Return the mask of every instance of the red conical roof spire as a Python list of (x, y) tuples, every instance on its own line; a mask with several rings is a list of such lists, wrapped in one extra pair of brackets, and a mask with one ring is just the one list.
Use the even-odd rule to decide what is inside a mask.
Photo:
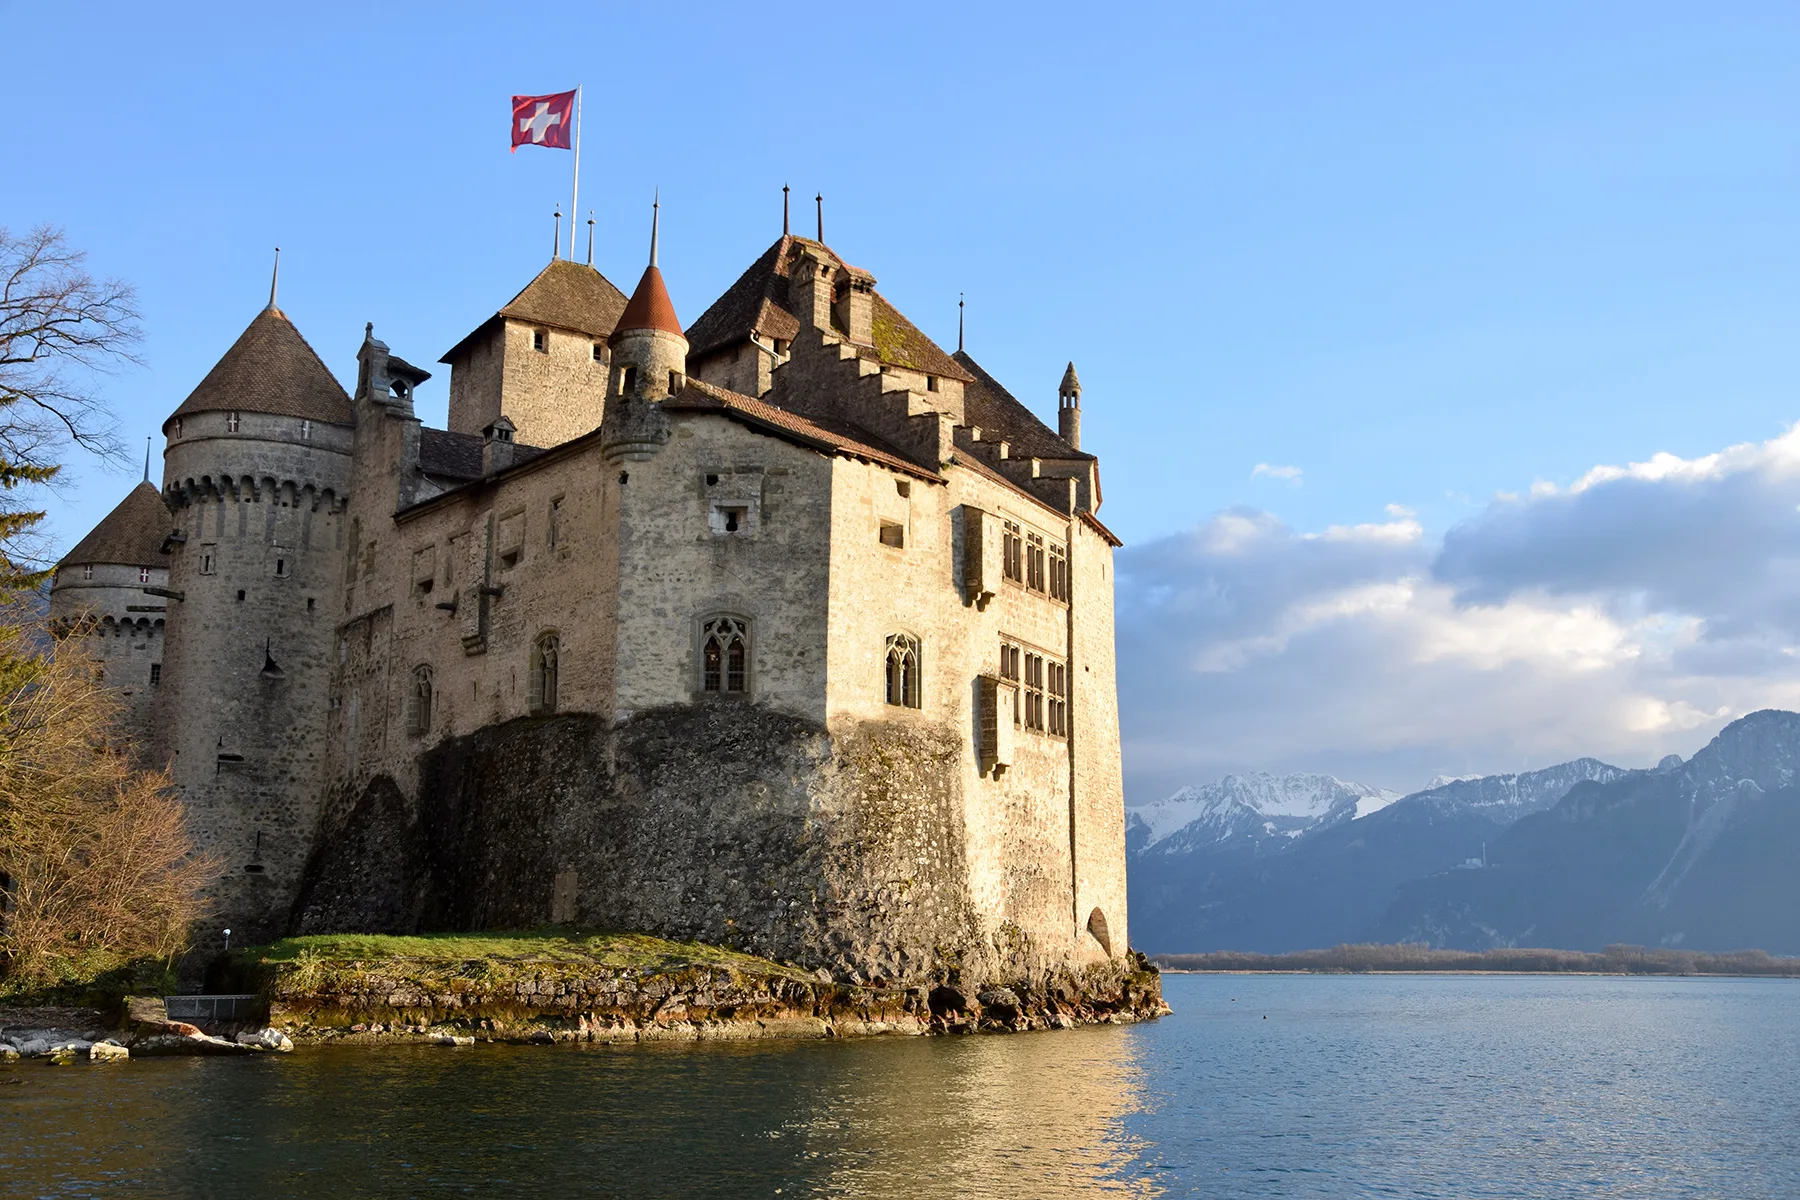
[(618, 322), (608, 343), (629, 331), (654, 330), (680, 337), (684, 335), (657, 264), (660, 198), (653, 205), (653, 221), (649, 263)]

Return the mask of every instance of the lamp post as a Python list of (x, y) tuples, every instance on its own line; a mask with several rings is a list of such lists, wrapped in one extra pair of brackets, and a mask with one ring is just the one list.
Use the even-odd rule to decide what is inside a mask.
[(224, 938), (224, 946), (225, 950), (229, 951), (231, 933), (233, 933), (229, 927), (222, 930)]

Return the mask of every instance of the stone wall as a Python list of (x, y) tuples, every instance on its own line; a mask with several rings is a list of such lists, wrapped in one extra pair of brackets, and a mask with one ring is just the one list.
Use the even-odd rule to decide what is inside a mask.
[[(477, 435), (503, 413), (515, 424), (517, 442), (542, 448), (558, 445), (599, 428), (603, 416), (610, 359), (604, 341), (578, 332), (501, 318), (466, 347), (452, 365), (449, 405), (449, 429)], [(544, 350), (534, 349), (533, 334), (544, 334)]]
[[(526, 928), (560, 917), (593, 926), (705, 941), (854, 978), (917, 981), (965, 969), (979, 982), (1021, 973), (972, 908), (966, 879), (958, 737), (946, 729), (872, 722), (835, 738), (813, 723), (754, 705), (678, 705), (637, 714), (614, 729), (591, 715), (518, 720), (438, 744), (421, 759), (418, 789), (408, 796), (385, 776), (363, 787), (325, 828), (295, 914), (298, 932), (361, 929), (386, 932)], [(574, 897), (572, 909), (555, 912), (559, 890)]]

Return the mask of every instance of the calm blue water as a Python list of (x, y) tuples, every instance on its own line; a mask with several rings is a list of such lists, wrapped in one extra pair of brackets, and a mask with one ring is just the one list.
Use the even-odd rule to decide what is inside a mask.
[(36, 1062), (0, 1069), (0, 1196), (736, 1196), (1671, 1197), (1800, 1197), (1800, 981), (1472, 977), (1171, 977), (1165, 989), (1178, 1014), (1154, 1025), (1021, 1036), (737, 1046), (309, 1050), (257, 1059), (141, 1061), (114, 1067), (51, 1068)]

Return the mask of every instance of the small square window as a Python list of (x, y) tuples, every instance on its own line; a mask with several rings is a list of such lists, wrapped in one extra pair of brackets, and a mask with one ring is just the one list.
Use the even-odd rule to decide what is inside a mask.
[(939, 378), (933, 375), (927, 375), (926, 380), (926, 388), (928, 392), (938, 392), (940, 383)]
[(736, 506), (714, 505), (711, 511), (710, 527), (714, 534), (735, 534), (748, 532), (749, 524), (749, 511), (747, 506)]
[(592, 360), (595, 362), (605, 362), (605, 354), (603, 344), (599, 342), (593, 342), (591, 348)]
[(547, 331), (540, 329), (532, 331), (532, 349), (538, 352), (547, 353)]
[(911, 484), (907, 481), (896, 481), (896, 490), (898, 495), (903, 498), (909, 498), (911, 493)]
[(880, 523), (879, 540), (883, 545), (895, 548), (904, 548), (905, 542), (905, 533), (904, 526), (895, 522), (883, 521)]

